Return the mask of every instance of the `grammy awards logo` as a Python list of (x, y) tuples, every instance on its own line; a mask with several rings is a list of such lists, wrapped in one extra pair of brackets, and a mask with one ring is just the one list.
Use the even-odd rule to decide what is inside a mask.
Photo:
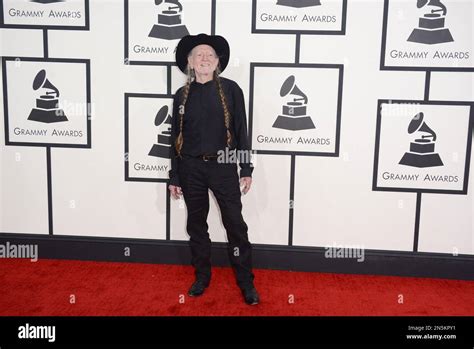
[(277, 5), (286, 6), (297, 8), (302, 8), (306, 7), (319, 6), (321, 5), (320, 0), (277, 0)]
[(45, 4), (56, 3), (60, 2), (64, 2), (66, 0), (30, 0), (31, 2)]
[(161, 133), (157, 136), (157, 144), (154, 144), (148, 154), (150, 156), (165, 158), (170, 158), (171, 136), (171, 117), (168, 111), (168, 106), (164, 105), (166, 106), (161, 107), (157, 114), (155, 118), (154, 124), (161, 129)]
[(189, 33), (185, 25), (182, 24), (181, 18), (181, 14), (183, 7), (178, 0), (155, 0), (155, 5), (170, 4), (158, 14), (158, 23), (154, 24), (148, 36), (156, 38), (170, 40), (179, 39), (184, 36), (189, 35)]
[(417, 8), (422, 8), (426, 6), (426, 11), (424, 15), (419, 18), (419, 27), (414, 29), (407, 40), (411, 42), (426, 44), (430, 45), (449, 42), (453, 42), (454, 40), (448, 28), (445, 28), (445, 20), (447, 12), (447, 9), (445, 5), (441, 3), (441, 0), (417, 0)]
[(272, 127), (289, 130), (303, 130), (316, 128), (310, 116), (306, 115), (307, 109), (308, 97), (295, 85), (295, 76), (291, 75), (283, 83), (280, 90), (280, 96), (283, 97), (290, 95), (297, 96), (282, 106), (282, 115), (278, 115), (278, 116)]
[(29, 115), (28, 120), (46, 123), (50, 123), (68, 121), (63, 110), (59, 108), (58, 98), (60, 94), (58, 89), (46, 78), (46, 72), (43, 68), (37, 74), (33, 82), (33, 88), (35, 91), (41, 88), (45, 90), (45, 93), (36, 98), (36, 108), (32, 109)]
[(440, 166), (444, 165), (438, 153), (435, 153), (435, 143), (437, 138), (436, 133), (423, 121), (424, 115), (422, 111), (413, 117), (408, 127), (408, 133), (412, 134), (416, 132), (421, 133), (421, 138), (416, 139), (410, 143), (410, 151), (405, 153), (398, 164), (421, 168)]

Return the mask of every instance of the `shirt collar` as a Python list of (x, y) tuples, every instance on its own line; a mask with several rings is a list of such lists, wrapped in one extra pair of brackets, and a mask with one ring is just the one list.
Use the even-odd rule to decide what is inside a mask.
[(213, 85), (214, 81), (214, 80), (207, 81), (206, 83), (200, 83), (195, 80), (193, 80), (192, 83), (192, 85), (202, 87), (209, 86)]

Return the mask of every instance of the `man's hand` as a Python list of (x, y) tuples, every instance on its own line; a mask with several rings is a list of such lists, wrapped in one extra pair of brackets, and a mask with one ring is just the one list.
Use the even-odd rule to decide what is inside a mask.
[(169, 185), (169, 188), (171, 196), (175, 199), (179, 199), (180, 198), (182, 194), (182, 190), (181, 187), (173, 185)]
[(243, 185), (242, 193), (245, 194), (250, 190), (252, 181), (252, 177), (244, 177), (240, 178), (240, 184), (241, 188)]

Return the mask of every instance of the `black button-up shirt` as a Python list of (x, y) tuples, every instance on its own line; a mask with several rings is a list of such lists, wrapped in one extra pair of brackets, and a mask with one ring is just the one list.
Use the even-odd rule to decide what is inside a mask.
[[(180, 155), (200, 156), (206, 154), (216, 154), (220, 151), (225, 151), (227, 144), (227, 136), (225, 124), (224, 112), (221, 102), (216, 81), (212, 80), (205, 83), (192, 82), (184, 109), (183, 128), (183, 144)], [(242, 90), (236, 82), (226, 78), (220, 77), (221, 85), (224, 92), (231, 117), (229, 130), (232, 136), (232, 142), (229, 150), (243, 150), (250, 152), (247, 130), (247, 125), (244, 98)], [(175, 146), (175, 141), (179, 133), (179, 108), (182, 102), (182, 86), (174, 95), (171, 135), (171, 169), (169, 173), (169, 183), (173, 185), (179, 185), (179, 163)], [(253, 166), (250, 161), (250, 153), (246, 157), (239, 157), (240, 177), (251, 177)]]

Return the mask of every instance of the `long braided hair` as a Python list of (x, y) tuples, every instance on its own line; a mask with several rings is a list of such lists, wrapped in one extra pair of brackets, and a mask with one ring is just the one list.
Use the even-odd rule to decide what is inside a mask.
[[(179, 107), (179, 133), (176, 139), (175, 144), (175, 148), (179, 158), (181, 158), (181, 152), (184, 141), (183, 134), (183, 126), (185, 110), (184, 109), (189, 94), (190, 86), (195, 76), (194, 70), (189, 68), (188, 64), (185, 71), (187, 76), (187, 80), (185, 85), (182, 90), (181, 103)], [(226, 129), (226, 142), (228, 147), (230, 147), (232, 140), (232, 136), (230, 130), (230, 123), (231, 115), (228, 106), (226, 97), (224, 93), (219, 75), (221, 73), (220, 64), (219, 62), (213, 74), (213, 80), (217, 82), (218, 95), (224, 111), (224, 121)]]

